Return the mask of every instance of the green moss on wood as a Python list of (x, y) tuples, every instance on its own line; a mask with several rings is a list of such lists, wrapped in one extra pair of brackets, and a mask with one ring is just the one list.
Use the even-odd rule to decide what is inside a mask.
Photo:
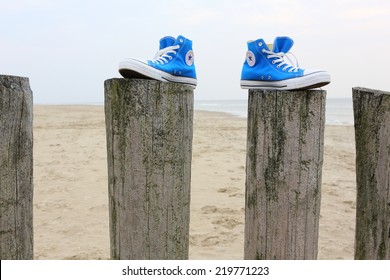
[(387, 133), (390, 129), (390, 94), (383, 92), (368, 89), (358, 88), (353, 88), (353, 95), (355, 126), (356, 156), (357, 194), (357, 200), (355, 254), (356, 259), (390, 259), (390, 241), (388, 237), (388, 231), (387, 224), (390, 220), (390, 212), (386, 211), (387, 203), (387, 194), (390, 192), (388, 179), (390, 156), (390, 152), (388, 148), (390, 141)]
[[(186, 86), (150, 80), (124, 79), (113, 79), (106, 82), (106, 105), (111, 108), (105, 112), (110, 115), (105, 119), (111, 119), (112, 127), (107, 129), (107, 134), (115, 136), (109, 140), (113, 142), (108, 148), (114, 161), (108, 176), (115, 177), (113, 173), (117, 172), (118, 179), (112, 190), (115, 201), (123, 200), (126, 207), (120, 208), (121, 214), (116, 213), (116, 221), (122, 226), (118, 229), (113, 228), (109, 230), (119, 232), (129, 227), (118, 242), (119, 244), (137, 242), (142, 244), (140, 253), (121, 245), (121, 251), (118, 255), (120, 259), (125, 256), (141, 259), (145, 258), (162, 259), (188, 259), (189, 208), (190, 178), (192, 131), (193, 90)], [(130, 220), (138, 230), (133, 232), (131, 224), (123, 223)], [(119, 192), (114, 191), (119, 188)], [(122, 194), (126, 197), (121, 198)]]
[[(317, 254), (318, 226), (319, 215), (321, 175), (324, 125), (324, 111), (325, 91), (290, 91), (250, 90), (248, 108), (248, 127), (246, 197), (245, 251), (245, 259), (279, 259), (283, 258), (292, 259), (316, 258)], [(311, 232), (304, 233), (304, 238), (308, 240), (308, 245), (296, 235), (310, 228)]]

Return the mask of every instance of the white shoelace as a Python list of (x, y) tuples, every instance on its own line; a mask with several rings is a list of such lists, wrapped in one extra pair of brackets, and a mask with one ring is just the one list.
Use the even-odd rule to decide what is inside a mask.
[(168, 54), (176, 54), (176, 49), (180, 48), (179, 44), (175, 46), (173, 46), (167, 47), (158, 51), (155, 55), (155, 56), (151, 61), (158, 64), (163, 64), (169, 62), (167, 61), (173, 58)]
[[(290, 52), (288, 53), (281, 52), (277, 53), (263, 49), (263, 52), (267, 54), (268, 54), (267, 58), (277, 58), (273, 60), (272, 61), (273, 64), (278, 64), (277, 67), (278, 68), (285, 66), (282, 68), (285, 72), (288, 68), (288, 72), (297, 72), (299, 68), (298, 62), (295, 56), (295, 55)], [(289, 57), (286, 55), (292, 55), (294, 58), (296, 63), (294, 64), (297, 66), (291, 65), (293, 64)], [(288, 60), (287, 62), (285, 59), (286, 57)]]

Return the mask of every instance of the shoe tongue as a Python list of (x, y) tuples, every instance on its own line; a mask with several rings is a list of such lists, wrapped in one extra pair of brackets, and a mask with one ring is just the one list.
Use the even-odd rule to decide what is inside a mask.
[(275, 38), (273, 46), (273, 52), (276, 53), (282, 52), (285, 53), (289, 52), (289, 51), (292, 47), (294, 43), (294, 42), (291, 38), (287, 37), (279, 37)]
[(161, 38), (159, 44), (160, 44), (159, 47), (160, 50), (165, 48), (168, 47), (173, 46), (176, 40), (175, 38), (170, 36), (166, 36), (166, 37)]

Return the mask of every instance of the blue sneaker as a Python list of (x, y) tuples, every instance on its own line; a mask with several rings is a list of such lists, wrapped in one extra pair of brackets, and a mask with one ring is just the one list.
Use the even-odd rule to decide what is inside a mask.
[(275, 89), (282, 90), (305, 89), (309, 89), (321, 87), (330, 83), (330, 74), (323, 70), (305, 70), (293, 65), (286, 55), (294, 44), (293, 40), (288, 37), (278, 37), (274, 40), (273, 48), (268, 46), (263, 39), (248, 42), (248, 50), (246, 56), (246, 60), (243, 65), (241, 77), (241, 87), (245, 89)]
[(192, 41), (182, 36), (178, 36), (177, 39), (168, 36), (161, 39), (159, 49), (154, 58), (147, 61), (130, 58), (122, 60), (119, 65), (119, 73), (126, 78), (149, 78), (166, 82), (175, 82), (189, 85), (195, 88), (197, 84), (196, 72), (194, 62), (194, 53), (192, 49)]

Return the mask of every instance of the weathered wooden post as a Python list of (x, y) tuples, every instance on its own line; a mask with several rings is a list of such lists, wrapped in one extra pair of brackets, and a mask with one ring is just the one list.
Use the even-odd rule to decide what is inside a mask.
[(33, 112), (33, 100), (28, 78), (21, 77), (0, 75), (0, 259), (33, 259), (33, 132), (32, 128)]
[(152, 80), (132, 79), (110, 79), (105, 82), (105, 106), (108, 160), (111, 259), (188, 259), (190, 204), (190, 190), (193, 120), (193, 89), (189, 86), (172, 83), (166, 83)]
[(246, 183), (245, 236), (244, 259), (317, 259), (319, 216), (320, 208), (325, 112), (326, 91), (318, 90), (284, 91), (264, 90), (249, 90)]
[(355, 240), (355, 259), (390, 259), (390, 93), (376, 90), (361, 88), (353, 88), (353, 102), (355, 125), (356, 157), (357, 201), (356, 219)]

